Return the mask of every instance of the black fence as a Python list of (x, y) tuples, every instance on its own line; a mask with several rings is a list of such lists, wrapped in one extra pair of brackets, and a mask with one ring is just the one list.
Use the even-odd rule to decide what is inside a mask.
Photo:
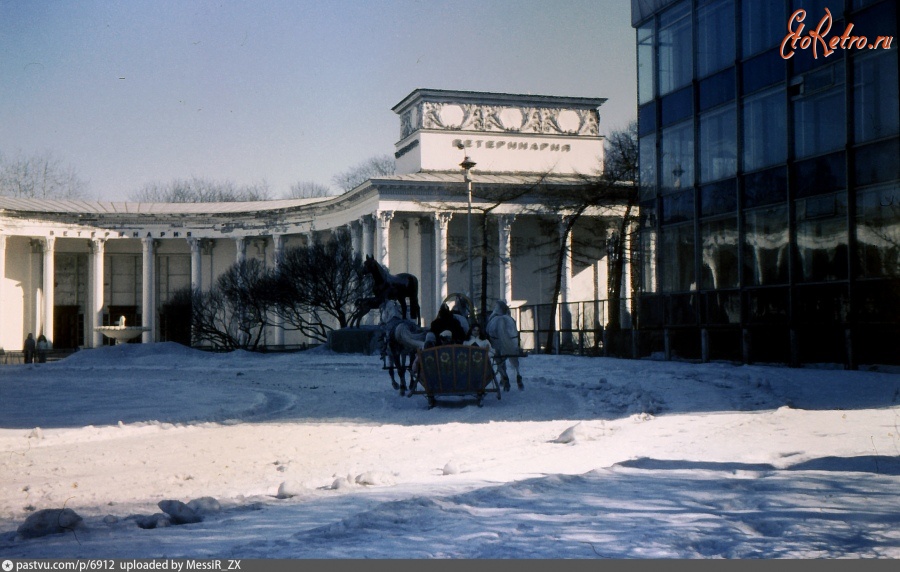
[(622, 357), (632, 357), (631, 331), (633, 323), (632, 299), (624, 298), (619, 301), (619, 328), (614, 331), (609, 331), (610, 313), (609, 300), (599, 300), (551, 304), (526, 305), (511, 309), (511, 314), (516, 320), (520, 335), (520, 346), (525, 352), (542, 353), (563, 353), (585, 355), (614, 355)]

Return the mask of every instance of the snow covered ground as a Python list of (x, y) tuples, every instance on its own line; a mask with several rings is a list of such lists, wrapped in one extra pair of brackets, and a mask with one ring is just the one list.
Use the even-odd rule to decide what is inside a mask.
[[(532, 355), (522, 361), (526, 390), (487, 395), (482, 408), (469, 399), (447, 398), (430, 411), (425, 396), (399, 397), (376, 356), (336, 354), (323, 349), (294, 354), (206, 353), (170, 343), (119, 346), (79, 352), (56, 363), (0, 367), (0, 557), (221, 558), (900, 558), (900, 375), (893, 373)], [(46, 508), (73, 510), (84, 520), (60, 533), (28, 539), (17, 532), (28, 517)], [(157, 504), (162, 500), (192, 501), (202, 522), (174, 525)]]

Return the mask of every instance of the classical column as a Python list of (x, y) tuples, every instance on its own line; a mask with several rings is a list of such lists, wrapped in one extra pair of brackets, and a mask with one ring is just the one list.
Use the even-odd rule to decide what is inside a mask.
[(191, 288), (192, 292), (201, 290), (202, 286), (202, 264), (200, 239), (191, 237), (193, 238), (186, 238), (190, 248), (191, 264)]
[[(276, 234), (272, 235), (274, 255), (274, 267), (277, 271), (282, 262), (284, 251), (284, 242), (283, 235)], [(274, 344), (277, 346), (284, 346), (284, 334), (283, 319), (276, 314), (273, 318), (274, 330)]]
[(246, 241), (245, 237), (235, 237), (236, 253), (236, 262), (240, 263), (244, 261), (246, 257)]
[(366, 215), (361, 219), (362, 233), (362, 239), (363, 259), (367, 256), (374, 256), (373, 239), (372, 217), (370, 215)]
[(31, 252), (29, 289), (33, 296), (31, 305), (32, 313), (31, 321), (27, 330), (37, 335), (39, 335), (43, 321), (42, 317), (43, 313), (43, 289), (42, 285), (44, 240), (40, 239), (31, 239), (30, 244)]
[(276, 269), (279, 267), (282, 261), (284, 253), (284, 236), (280, 234), (272, 234), (273, 248), (273, 264)]
[[(201, 254), (207, 257), (208, 263), (208, 270), (207, 275), (209, 279), (209, 284), (211, 285), (215, 283), (216, 274), (215, 271), (215, 264), (214, 251), (216, 244), (216, 239), (207, 238), (207, 239), (200, 239), (200, 250)], [(201, 287), (202, 285), (202, 276), (203, 272), (201, 272)]]
[(142, 343), (152, 343), (155, 338), (156, 329), (155, 318), (155, 301), (154, 296), (155, 274), (154, 270), (155, 262), (154, 252), (155, 248), (154, 239), (150, 238), (141, 238), (142, 246), (142, 326), (150, 329), (142, 333)]
[[(6, 303), (3, 293), (3, 280), (5, 276), (6, 245), (7, 241), (7, 236), (3, 234), (0, 234), (0, 324), (3, 324), (3, 316)], [(0, 342), (0, 349), (3, 349), (3, 344), (1, 339)]]
[(632, 242), (632, 237), (638, 236), (638, 223), (632, 221), (627, 224), (626, 236), (621, 239), (625, 240), (625, 259), (623, 265), (623, 277), (622, 296), (623, 312), (628, 313), (630, 320), (633, 320), (632, 311), (634, 307), (632, 298), (634, 285), (633, 277), (636, 269), (634, 268), (631, 253), (634, 253), (637, 245)]
[(356, 227), (356, 223), (350, 221), (346, 226), (348, 232), (351, 240), (351, 249), (353, 254), (356, 254), (360, 252), (360, 238), (357, 231)]
[(560, 282), (560, 293), (559, 297), (560, 309), (559, 313), (561, 341), (564, 344), (571, 342), (572, 317), (568, 307), (569, 297), (569, 288), (572, 276), (572, 255), (571, 251), (572, 245), (572, 231), (565, 233), (569, 223), (569, 219), (566, 215), (559, 218), (558, 226), (560, 238), (560, 247), (562, 254), (562, 264)]
[(54, 329), (54, 312), (55, 258), (55, 237), (48, 237), (44, 239), (43, 248), (43, 324), (38, 333), (43, 333), (51, 343), (53, 343)]
[(498, 217), (499, 240), (498, 254), (499, 253), (501, 296), (508, 304), (512, 301), (511, 251), (511, 227), (515, 219), (515, 215), (511, 214), (505, 214)]
[(377, 243), (375, 259), (381, 263), (385, 268), (390, 269), (389, 248), (390, 223), (394, 215), (394, 211), (378, 211), (376, 219), (376, 224), (377, 228), (376, 235)]
[(102, 346), (103, 340), (103, 334), (94, 329), (103, 325), (103, 309), (105, 304), (104, 295), (104, 263), (105, 239), (93, 238), (90, 242), (91, 256), (90, 295), (91, 307), (88, 321), (91, 334), (91, 347), (98, 348)]
[(452, 212), (434, 212), (435, 261), (435, 307), (431, 315), (436, 315), (441, 304), (448, 294), (447, 273), (448, 275), (448, 232), (449, 222), (452, 217)]

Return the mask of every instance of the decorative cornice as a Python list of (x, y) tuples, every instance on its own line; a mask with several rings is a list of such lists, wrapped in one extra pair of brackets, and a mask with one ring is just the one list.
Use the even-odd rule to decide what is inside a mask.
[(599, 135), (599, 107), (605, 102), (606, 98), (594, 98), (513, 94), (425, 89), (416, 89), (392, 109), (401, 117), (401, 141), (419, 129), (518, 134), (532, 134), (595, 137)]
[[(422, 101), (416, 107), (416, 121), (412, 121), (412, 111), (403, 114), (401, 124), (401, 139), (408, 137), (416, 130), (423, 129), (435, 130), (519, 134), (532, 134), (572, 136), (588, 136), (595, 137), (599, 135), (599, 112), (595, 109), (575, 109), (556, 107), (510, 106)], [(412, 143), (397, 152), (398, 158), (414, 147)]]

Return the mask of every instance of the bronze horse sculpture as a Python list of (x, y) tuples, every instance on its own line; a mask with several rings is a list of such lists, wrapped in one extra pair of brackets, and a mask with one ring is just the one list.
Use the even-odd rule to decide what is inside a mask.
[(418, 322), (420, 315), (420, 308), (418, 300), (418, 277), (408, 273), (402, 273), (395, 275), (390, 274), (386, 268), (375, 260), (372, 256), (367, 255), (363, 264), (362, 275), (371, 274), (373, 281), (372, 293), (378, 304), (387, 300), (396, 300), (401, 306), (402, 317)]

